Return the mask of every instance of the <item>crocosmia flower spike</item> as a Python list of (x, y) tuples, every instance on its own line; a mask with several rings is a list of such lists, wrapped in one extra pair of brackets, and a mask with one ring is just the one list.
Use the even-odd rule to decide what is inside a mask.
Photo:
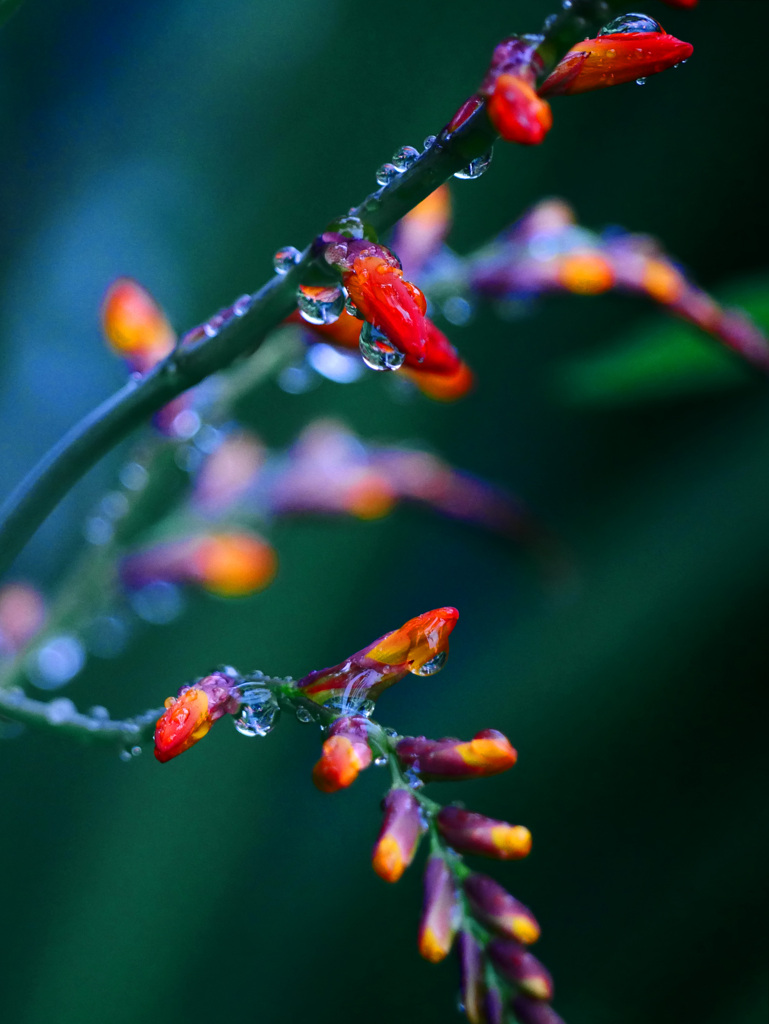
[(665, 70), (687, 59), (693, 52), (693, 46), (666, 33), (656, 21), (643, 15), (629, 14), (615, 19), (607, 25), (597, 37), (578, 43), (569, 51), (539, 88), (539, 96), (575, 94), (638, 80)]
[(426, 781), (453, 779), (460, 780), (497, 774), (511, 768), (516, 762), (517, 754), (507, 738), (496, 730), (490, 729), (479, 732), (471, 741), (464, 742), (454, 739), (431, 740), (424, 737), (406, 737), (398, 743), (396, 750), (399, 759), (403, 765), (416, 771)]
[(321, 704), (333, 699), (348, 702), (376, 699), (385, 690), (410, 672), (417, 675), (432, 675), (444, 665), (448, 651), (448, 638), (458, 618), (457, 609), (445, 607), (421, 615), (411, 620), (398, 629), (382, 637), (336, 666), (311, 672), (296, 683), (310, 699)]
[(456, 932), (459, 909), (451, 873), (443, 857), (433, 856), (428, 860), (424, 880), (424, 902), (418, 937), (419, 954), (431, 962), (438, 962), (446, 957), (451, 949)]
[(240, 706), (240, 695), (236, 688), (236, 680), (226, 674), (217, 672), (190, 686), (182, 687), (177, 697), (169, 697), (165, 703), (166, 710), (157, 723), (155, 731), (155, 757), (161, 762), (165, 762), (187, 750), (206, 735), (214, 721), (226, 714), (237, 714)]
[(446, 841), (456, 850), (463, 853), (473, 853), (502, 860), (519, 859), (527, 856), (531, 848), (531, 834), (527, 828), (492, 819), (480, 814), (466, 811), (456, 806), (448, 806), (441, 809), (437, 816), (437, 826)]
[(126, 360), (132, 369), (139, 372), (145, 372), (170, 353), (176, 343), (176, 335), (164, 314), (149, 292), (135, 280), (128, 278), (119, 278), (109, 287), (102, 304), (101, 315), (103, 332), (111, 348)]
[(324, 742), (322, 756), (313, 769), (313, 780), (317, 788), (323, 792), (331, 793), (347, 787), (354, 782), (360, 771), (368, 767), (372, 759), (372, 754), (368, 742), (368, 721), (362, 716), (344, 716), (333, 723), (329, 731), (329, 738)]
[(386, 796), (384, 802), (384, 818), (382, 827), (373, 852), (372, 863), (375, 872), (387, 882), (397, 882), (413, 860), (424, 828), (420, 814), (419, 803), (412, 793), (404, 789), (393, 789)]

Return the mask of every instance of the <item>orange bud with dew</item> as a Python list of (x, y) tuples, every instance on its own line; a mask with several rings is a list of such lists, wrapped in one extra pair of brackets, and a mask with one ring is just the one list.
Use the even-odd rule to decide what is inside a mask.
[(425, 321), (426, 301), (422, 292), (403, 277), (403, 273), (393, 258), (385, 255), (362, 255), (353, 260), (351, 269), (343, 274), (343, 281), (351, 300), (362, 317), (383, 333), (391, 344), (405, 354), (409, 354), (418, 361), (423, 360), (426, 341), (426, 325)]
[(535, 145), (541, 143), (552, 126), (552, 112), (549, 104), (538, 96), (533, 86), (518, 74), (500, 74), (496, 80), (487, 104), (487, 112), (493, 126), (504, 140), (526, 145)]
[(183, 692), (178, 698), (171, 697), (165, 702), (166, 710), (156, 724), (155, 735), (155, 756), (160, 762), (165, 762), (187, 750), (205, 736), (211, 728), (212, 722), (209, 713), (209, 698), (203, 690), (193, 687)]
[(539, 96), (569, 95), (635, 81), (665, 70), (689, 58), (693, 51), (693, 46), (666, 33), (658, 23), (643, 15), (627, 14), (614, 19), (597, 38), (585, 40), (573, 46), (538, 89)]
[(132, 278), (118, 278), (109, 288), (103, 301), (101, 311), (102, 328), (111, 349), (127, 360), (132, 367), (143, 372), (149, 369), (172, 351), (176, 342), (176, 335), (164, 314), (149, 292)]
[(448, 638), (458, 619), (458, 611), (452, 607), (443, 607), (413, 618), (398, 629), (382, 637), (367, 653), (367, 658), (389, 665), (409, 663), (409, 671), (418, 675), (430, 675), (442, 667), (448, 652)]

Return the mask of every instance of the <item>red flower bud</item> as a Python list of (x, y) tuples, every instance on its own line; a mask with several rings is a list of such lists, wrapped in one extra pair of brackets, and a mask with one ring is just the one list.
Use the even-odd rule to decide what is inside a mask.
[(145, 372), (171, 352), (176, 341), (176, 335), (162, 311), (148, 291), (131, 278), (119, 278), (109, 287), (102, 304), (101, 314), (103, 331), (111, 349), (126, 359), (133, 370)]
[(517, 900), (498, 883), (487, 876), (480, 874), (471, 874), (464, 883), (464, 888), (475, 916), (490, 929), (527, 945), (536, 941), (540, 933), (539, 925), (529, 909)]
[(524, 826), (516, 826), (453, 806), (446, 806), (440, 811), (436, 819), (439, 830), (448, 843), (456, 850), (463, 853), (473, 853), (502, 860), (519, 859), (527, 855), (531, 848), (531, 834)]
[(517, 760), (517, 753), (503, 734), (495, 730), (482, 730), (468, 743), (453, 739), (431, 740), (421, 737), (406, 737), (398, 743), (397, 754), (403, 765), (415, 769), (425, 780), (464, 779), (497, 774), (512, 767)]
[[(666, 33), (655, 22), (629, 15), (622, 19), (632, 25), (628, 19), (635, 17), (640, 26), (646, 23), (659, 30), (623, 31), (611, 32), (578, 43), (569, 51), (538, 89), (540, 96), (574, 94), (629, 82), (663, 71), (688, 58), (694, 50), (692, 46)], [(612, 25), (620, 25), (622, 20), (616, 19)]]
[(513, 74), (501, 74), (496, 80), (487, 105), (487, 111), (492, 124), (501, 137), (507, 141), (528, 145), (538, 144), (542, 142), (552, 125), (552, 112), (549, 104), (538, 96), (531, 84), (519, 75)]
[(548, 1001), (553, 997), (553, 979), (547, 970), (536, 958), (517, 942), (503, 939), (495, 939), (487, 947), (489, 957), (505, 977), (516, 985), (524, 995), (532, 999)]
[(313, 781), (319, 790), (330, 793), (346, 787), (353, 783), (361, 770), (365, 769), (371, 763), (372, 755), (367, 739), (368, 731), (367, 720), (361, 716), (337, 718), (329, 730), (330, 736), (324, 743), (322, 756), (313, 769)]
[(434, 856), (428, 860), (424, 881), (424, 901), (418, 939), (419, 952), (424, 958), (434, 963), (444, 959), (450, 951), (456, 933), (458, 917), (458, 907), (454, 885), (450, 870), (442, 857)]
[(206, 735), (214, 721), (226, 714), (237, 714), (240, 704), (240, 696), (235, 679), (218, 671), (190, 686), (181, 687), (178, 697), (169, 697), (165, 703), (166, 710), (156, 724), (155, 735), (155, 757), (164, 763), (187, 750)]
[(404, 354), (410, 355), (420, 363), (424, 360), (427, 331), (425, 317), (426, 301), (422, 292), (403, 277), (403, 273), (391, 256), (363, 254), (354, 259), (350, 270), (343, 274), (343, 282), (353, 303), (363, 318), (384, 333), (389, 342)]
[(384, 802), (384, 821), (373, 854), (373, 868), (380, 877), (389, 882), (396, 882), (413, 860), (424, 828), (419, 811), (419, 804), (415, 796), (405, 789), (393, 789), (386, 795)]

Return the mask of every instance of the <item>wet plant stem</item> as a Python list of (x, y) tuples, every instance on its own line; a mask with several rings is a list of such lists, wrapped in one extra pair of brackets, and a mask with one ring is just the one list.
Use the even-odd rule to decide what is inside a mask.
[[(8, 498), (0, 510), (0, 574), (6, 571), (44, 520), (77, 481), (114, 446), (175, 397), (244, 356), (256, 351), (266, 336), (296, 308), (296, 290), (303, 281), (326, 272), (308, 246), (298, 263), (285, 274), (272, 277), (253, 297), (252, 305), (244, 315), (233, 319), (217, 334), (180, 346), (146, 375), (135, 377), (78, 423), (50, 450)], [(497, 137), (482, 106), (449, 136), (445, 132), (404, 172), (348, 212), (381, 234), (393, 227), (396, 222), (456, 172), (491, 149)], [(548, 24), (539, 53), (548, 71), (591, 24), (601, 23), (610, 7), (604, 0), (575, 0)]]

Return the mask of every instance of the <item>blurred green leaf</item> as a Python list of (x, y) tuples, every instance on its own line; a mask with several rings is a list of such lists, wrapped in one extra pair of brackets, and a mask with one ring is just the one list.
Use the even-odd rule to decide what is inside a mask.
[[(679, 322), (664, 323), (657, 319), (652, 324), (632, 332), (606, 352), (572, 361), (560, 368), (556, 381), (558, 396), (570, 404), (581, 406), (613, 406), (676, 399), (684, 396), (718, 392), (744, 385), (754, 378), (754, 372), (724, 348), (691, 325)], [(762, 326), (769, 323), (769, 282), (754, 279), (749, 283), (741, 282), (718, 300), (744, 309)]]

